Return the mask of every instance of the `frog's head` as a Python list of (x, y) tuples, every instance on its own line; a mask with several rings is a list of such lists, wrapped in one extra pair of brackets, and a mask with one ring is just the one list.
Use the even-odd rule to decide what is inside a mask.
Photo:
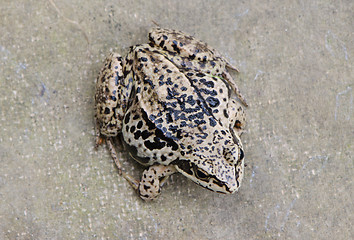
[(195, 153), (191, 154), (190, 159), (182, 160), (178, 160), (174, 162), (177, 170), (184, 175), (196, 183), (208, 189), (216, 192), (228, 194), (236, 192), (240, 186), (243, 178), (244, 168), (244, 156), (242, 146), (238, 146), (234, 143), (232, 148), (227, 148), (223, 147), (215, 152), (222, 152), (222, 154), (201, 154), (199, 155)]

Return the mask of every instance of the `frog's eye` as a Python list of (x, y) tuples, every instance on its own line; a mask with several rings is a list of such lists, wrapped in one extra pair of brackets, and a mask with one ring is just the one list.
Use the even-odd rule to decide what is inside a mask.
[(202, 180), (206, 180), (210, 178), (209, 177), (208, 174), (204, 171), (200, 169), (197, 169), (195, 172), (197, 178)]
[(193, 166), (193, 171), (196, 177), (201, 180), (208, 180), (209, 178), (209, 176), (207, 172), (202, 169), (198, 168), (194, 163)]

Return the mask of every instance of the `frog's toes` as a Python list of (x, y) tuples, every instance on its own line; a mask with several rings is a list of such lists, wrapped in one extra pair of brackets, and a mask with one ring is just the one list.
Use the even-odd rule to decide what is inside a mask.
[(104, 142), (104, 138), (99, 135), (97, 137), (96, 135), (95, 145), (95, 149), (99, 149), (97, 148)]

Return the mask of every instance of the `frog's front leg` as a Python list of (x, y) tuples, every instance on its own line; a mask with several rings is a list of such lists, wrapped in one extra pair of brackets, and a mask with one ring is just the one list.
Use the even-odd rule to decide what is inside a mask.
[(138, 189), (140, 197), (144, 200), (152, 200), (156, 199), (159, 195), (161, 191), (161, 187), (168, 177), (178, 171), (176, 169), (173, 165), (166, 166), (164, 165), (153, 165), (143, 172), (143, 173)]
[(169, 176), (177, 172), (176, 168), (173, 166), (157, 165), (151, 166), (146, 170), (144, 170), (140, 183), (136, 179), (130, 175), (126, 173), (121, 171), (121, 165), (117, 157), (116, 151), (110, 138), (107, 140), (107, 144), (113, 158), (117, 166), (120, 175), (122, 175), (128, 182), (139, 194), (142, 199), (146, 201), (155, 200), (159, 195), (161, 191), (161, 188)]

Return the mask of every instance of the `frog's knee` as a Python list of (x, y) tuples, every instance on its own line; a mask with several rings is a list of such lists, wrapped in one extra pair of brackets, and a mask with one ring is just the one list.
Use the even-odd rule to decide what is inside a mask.
[(122, 87), (121, 87), (124, 77), (122, 71), (122, 59), (120, 55), (115, 53), (111, 53), (106, 59), (105, 64), (100, 73), (97, 79), (96, 88), (95, 100), (96, 104), (96, 116), (97, 126), (101, 134), (107, 136), (116, 136), (120, 130), (122, 124), (120, 119), (118, 115), (122, 110), (120, 95), (121, 96)]
[(107, 117), (102, 117), (99, 119), (97, 119), (97, 128), (99, 129), (99, 133), (107, 137), (113, 137), (117, 136), (121, 129), (120, 125), (121, 126), (122, 125), (121, 121), (118, 121), (115, 117), (105, 116)]

